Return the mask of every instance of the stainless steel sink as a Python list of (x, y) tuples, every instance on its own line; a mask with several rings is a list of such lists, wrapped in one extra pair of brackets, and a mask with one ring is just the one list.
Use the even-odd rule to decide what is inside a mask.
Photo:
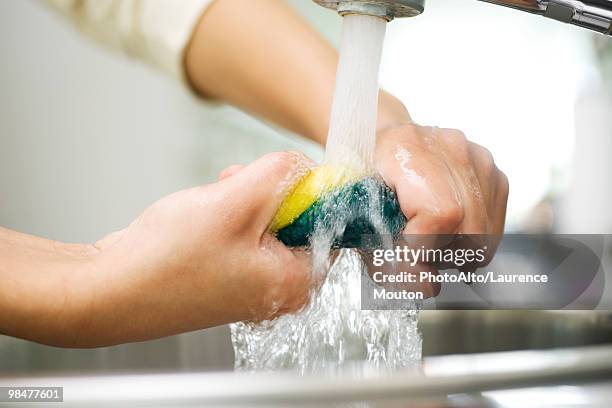
[[(420, 370), (405, 370), (393, 372), (375, 372), (357, 367), (348, 371), (314, 375), (299, 376), (292, 372), (258, 373), (191, 373), (28, 377), (0, 378), (0, 386), (25, 387), (63, 387), (63, 402), (45, 404), (60, 407), (126, 407), (139, 406), (156, 407), (221, 406), (244, 407), (258, 406), (267, 407), (310, 407), (314, 406), (335, 407), (416, 407), (524, 407), (595, 406), (608, 408), (612, 397), (612, 346), (595, 346), (591, 347), (540, 351), (515, 351), (426, 357)], [(567, 400), (553, 398), (561, 393), (561, 397), (575, 402), (579, 396), (580, 404), (566, 405)], [(27, 407), (39, 404), (19, 402), (13, 406)]]
[(604, 344), (612, 344), (612, 313), (591, 311), (456, 311), (422, 311), (419, 321), (419, 327), (423, 336), (423, 356), (462, 353), (474, 353), (534, 349), (546, 349)]
[[(232, 354), (226, 329), (222, 328), (155, 341), (94, 350), (64, 350), (42, 346), (14, 339), (0, 338), (0, 385), (63, 385), (69, 398), (63, 406), (128, 406), (137, 403), (153, 406), (250, 405), (270, 406), (275, 405), (348, 402), (358, 400), (374, 402), (373, 406), (404, 406), (424, 401), (434, 401), (441, 406), (461, 406), (467, 400), (469, 406), (501, 406), (496, 399), (504, 389), (513, 389), (513, 399), (527, 388), (535, 387), (539, 396), (570, 392), (582, 396), (587, 406), (595, 406), (597, 401), (608, 407), (612, 397), (612, 314), (599, 312), (491, 311), (423, 311), (419, 323), (423, 336), (424, 359), (422, 369), (370, 377), (342, 377), (330, 379), (318, 377), (297, 378), (290, 373), (264, 374), (254, 376), (232, 373), (201, 373), (206, 371), (232, 368)], [(117, 390), (110, 395), (108, 389)]]
[[(573, 312), (517, 311), (423, 311), (418, 322), (423, 335), (423, 356), (463, 353), (477, 353), (516, 350), (545, 349), (612, 343), (612, 314), (592, 311)], [(56, 373), (82, 371), (92, 372), (127, 371), (192, 371), (231, 370), (233, 363), (233, 354), (227, 328), (217, 328), (154, 341), (90, 350), (68, 350), (49, 347), (6, 337), (0, 337), (0, 374), (28, 374), (44, 372)]]

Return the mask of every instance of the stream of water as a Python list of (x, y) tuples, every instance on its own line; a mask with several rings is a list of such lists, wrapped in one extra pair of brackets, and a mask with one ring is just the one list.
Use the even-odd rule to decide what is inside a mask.
[[(421, 359), (421, 338), (417, 328), (418, 306), (417, 302), (408, 310), (385, 310), (377, 311), (361, 310), (361, 278), (368, 271), (357, 251), (343, 249), (333, 259), (331, 248), (335, 235), (344, 231), (346, 220), (336, 218), (331, 229), (316, 231), (311, 241), (314, 280), (323, 282), (320, 287), (313, 289), (310, 301), (301, 312), (258, 324), (248, 323), (233, 324), (231, 328), (235, 354), (235, 367), (241, 370), (271, 370), (290, 369), (300, 373), (348, 371), (352, 374), (361, 372), (372, 367), (377, 370), (397, 369), (415, 366)], [(326, 163), (340, 169), (345, 169), (365, 175), (371, 174), (375, 143), (378, 96), (378, 74), (387, 21), (375, 17), (360, 15), (349, 15), (344, 18), (339, 62), (326, 153)], [(377, 211), (372, 211), (371, 221), (381, 235), (386, 233), (382, 220), (375, 219)]]
[(362, 15), (347, 15), (344, 19), (334, 95), (330, 117), (330, 124), (326, 148), (326, 161), (334, 165), (355, 167), (364, 172), (371, 172), (374, 154), (379, 86), (378, 81), (379, 69), (387, 22), (380, 18)]

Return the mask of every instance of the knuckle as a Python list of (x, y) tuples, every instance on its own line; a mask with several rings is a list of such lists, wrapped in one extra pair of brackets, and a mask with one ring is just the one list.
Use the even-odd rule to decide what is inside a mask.
[(457, 204), (455, 205), (450, 205), (440, 210), (437, 218), (440, 224), (447, 226), (455, 227), (462, 223), (465, 216), (465, 212), (462, 206)]
[(441, 290), (441, 285), (440, 283), (436, 283), (431, 285), (429, 297), (436, 297), (440, 294)]
[(298, 153), (287, 151), (281, 151), (277, 152), (268, 153), (267, 156), (271, 162), (278, 164), (279, 166), (283, 166), (290, 165), (295, 163), (297, 159)]
[(487, 166), (493, 167), (495, 163), (494, 158), (491, 152), (486, 148), (478, 144), (469, 142), (478, 161), (483, 164)]
[(300, 161), (300, 154), (293, 152), (289, 152), (285, 151), (283, 152), (277, 152), (269, 153), (264, 157), (270, 164), (270, 168), (272, 173), (280, 177), (282, 177), (293, 171), (298, 165)]
[(499, 184), (498, 191), (501, 192), (502, 196), (506, 199), (508, 198), (509, 192), (509, 181), (507, 176), (503, 171), (499, 170), (498, 169)]
[(473, 159), (473, 163), (476, 168), (484, 175), (494, 180), (495, 176), (498, 171), (494, 158), (491, 152), (486, 148), (480, 145), (474, 143), (470, 143), (470, 147), (471, 155)]
[(448, 129), (444, 132), (444, 136), (443, 140), (449, 150), (451, 154), (460, 159), (461, 162), (468, 162), (470, 159), (469, 142), (466, 136), (462, 131), (454, 129)]
[(464, 145), (468, 143), (465, 133), (457, 129), (447, 129), (445, 133), (446, 135), (446, 140), (454, 145)]

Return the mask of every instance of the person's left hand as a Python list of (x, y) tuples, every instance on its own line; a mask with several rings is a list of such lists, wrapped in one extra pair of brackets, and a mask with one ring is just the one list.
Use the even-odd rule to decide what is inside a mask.
[(484, 234), (497, 235), (503, 233), (509, 186), (505, 174), (497, 168), (490, 152), (482, 146), (469, 141), (463, 133), (457, 130), (407, 124), (387, 129), (378, 135), (375, 163), (378, 170), (385, 181), (397, 193), (401, 208), (408, 220), (404, 234)]
[[(439, 236), (471, 236), (475, 238), (447, 242), (445, 246), (453, 248), (461, 247), (476, 249), (488, 244), (487, 259), (480, 265), (466, 265), (466, 269), (474, 269), (489, 262), (495, 251), (504, 228), (509, 185), (506, 175), (498, 169), (490, 152), (482, 146), (469, 141), (463, 133), (457, 130), (415, 125), (402, 105), (398, 106), (398, 101), (387, 95), (383, 102), (389, 102), (393, 109), (381, 109), (379, 117), (392, 123), (378, 132), (375, 159), (375, 165), (386, 183), (396, 192), (402, 210), (408, 221), (403, 233), (411, 237), (425, 235), (424, 239)], [(439, 284), (419, 289), (429, 296), (436, 296), (440, 289)], [(443, 268), (449, 265), (432, 265), (432, 271), (436, 273), (436, 267)]]

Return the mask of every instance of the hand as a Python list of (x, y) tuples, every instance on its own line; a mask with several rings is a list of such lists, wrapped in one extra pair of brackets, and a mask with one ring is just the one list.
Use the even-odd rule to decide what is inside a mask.
[(376, 153), (376, 165), (386, 183), (397, 192), (402, 210), (409, 220), (404, 234), (501, 234), (504, 230), (506, 206), (509, 188), (505, 174), (497, 168), (490, 152), (484, 148), (467, 140), (463, 133), (457, 130), (406, 124), (386, 129), (379, 134)]
[[(102, 346), (151, 339), (237, 321), (269, 319), (279, 314), (296, 310), (306, 302), (310, 284), (310, 260), (306, 254), (291, 251), (267, 232), (267, 228), (302, 161), (300, 155), (274, 152), (239, 170), (234, 166), (223, 173), (219, 182), (175, 193), (153, 204), (128, 227), (104, 238), (87, 251), (88, 261), (73, 265), (66, 273), (38, 276), (37, 281), (58, 281), (58, 285), (48, 283), (46, 296), (33, 296), (22, 309), (23, 325), (12, 330), (10, 323), (5, 330), (8, 334), (54, 345), (80, 347)], [(42, 312), (47, 317), (38, 326), (34, 323)], [(44, 302), (40, 307), (32, 307), (33, 302)]]
[[(457, 130), (414, 125), (403, 107), (398, 105), (398, 101), (387, 94), (381, 101), (375, 162), (378, 170), (387, 184), (396, 191), (402, 211), (409, 220), (403, 234), (437, 236), (444, 235), (475, 234), (465, 239), (457, 239), (445, 243), (446, 247), (478, 249), (488, 245), (487, 258), (482, 265), (466, 265), (465, 269), (474, 269), (489, 262), (494, 253), (504, 230), (506, 207), (509, 189), (507, 177), (497, 167), (490, 152), (483, 147), (469, 141), (463, 133)], [(427, 295), (437, 295), (440, 289), (439, 285), (418, 288)], [(434, 265), (428, 269), (437, 273), (436, 267), (443, 268), (450, 265)]]

